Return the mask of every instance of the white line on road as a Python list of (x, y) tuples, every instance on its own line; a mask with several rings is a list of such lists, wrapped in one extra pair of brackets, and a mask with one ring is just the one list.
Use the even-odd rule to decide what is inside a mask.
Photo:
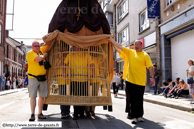
[(9, 103), (8, 103), (0, 106), (0, 110), (1, 109), (10, 105), (16, 102), (14, 101)]

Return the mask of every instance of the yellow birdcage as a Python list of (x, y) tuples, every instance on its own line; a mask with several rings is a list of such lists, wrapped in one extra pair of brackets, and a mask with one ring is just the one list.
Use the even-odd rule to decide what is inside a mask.
[(112, 105), (110, 86), (110, 80), (112, 79), (113, 71), (113, 55), (112, 44), (108, 42), (107, 37), (110, 37), (104, 34), (87, 36), (81, 36), (75, 35), (68, 33), (62, 33), (58, 31), (55, 31), (51, 34), (46, 35), (43, 39), (46, 43), (48, 45), (49, 59), (48, 59), (52, 67), (48, 70), (48, 96), (45, 100), (45, 104), (64, 105), (89, 106), (107, 106), (111, 107)]

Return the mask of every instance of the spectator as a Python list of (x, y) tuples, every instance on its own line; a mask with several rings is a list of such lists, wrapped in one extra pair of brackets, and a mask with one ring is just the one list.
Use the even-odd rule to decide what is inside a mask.
[(123, 90), (123, 85), (124, 81), (123, 76), (123, 72), (120, 72), (121, 84), (120, 89)]
[[(172, 89), (169, 91), (167, 97), (171, 97), (172, 96), (174, 91), (180, 86), (179, 80), (180, 80), (179, 76), (178, 79), (177, 77), (174, 83), (173, 81), (173, 85), (174, 85)], [(175, 86), (174, 84), (175, 82)]]
[(9, 91), (10, 88), (10, 76), (8, 76), (6, 80), (6, 86)]
[(2, 74), (0, 77), (0, 91), (4, 90), (4, 88), (5, 76), (4, 75), (6, 74)]
[(163, 96), (167, 97), (167, 94), (169, 90), (173, 88), (172, 79), (170, 78), (169, 77), (166, 81), (166, 83), (169, 85), (162, 87), (161, 86), (162, 92), (160, 95), (165, 95)]
[(16, 79), (14, 75), (12, 80), (13, 88), (14, 89), (18, 88), (16, 86)]
[(157, 87), (159, 79), (160, 74), (160, 70), (158, 68), (157, 70), (157, 65), (155, 63), (153, 66), (154, 72), (155, 86), (153, 86), (154, 91), (154, 95), (156, 95), (157, 91)]
[(180, 78), (180, 85), (177, 90), (174, 91), (172, 97), (172, 98), (176, 97), (174, 98), (177, 99), (179, 98), (181, 94), (189, 94), (189, 89), (188, 91), (187, 85), (182, 78), (181, 80)]
[(28, 85), (28, 76), (26, 76), (24, 84), (25, 84), (27, 88)]
[(116, 83), (117, 93), (115, 94), (118, 94), (118, 91), (121, 85), (121, 76), (119, 72), (117, 75)]
[[(191, 59), (189, 59), (188, 62), (189, 67), (186, 71), (188, 75), (188, 78), (193, 77), (194, 79), (194, 61)], [(190, 83), (190, 87), (189, 89), (191, 96), (192, 94), (193, 102), (192, 100), (191, 104), (194, 104), (194, 83), (192, 83), (191, 85)]]
[(118, 77), (115, 69), (114, 72), (113, 78), (111, 82), (113, 88), (114, 96), (115, 97), (117, 97), (118, 88), (116, 86), (116, 81)]

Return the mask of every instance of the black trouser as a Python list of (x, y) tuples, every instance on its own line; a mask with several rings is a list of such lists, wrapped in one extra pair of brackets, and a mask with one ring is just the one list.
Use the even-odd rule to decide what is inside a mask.
[(131, 114), (132, 118), (137, 118), (142, 117), (144, 113), (143, 106), (143, 98), (145, 87), (146, 86), (142, 86), (138, 85), (128, 82), (126, 82), (127, 86), (127, 89), (130, 97), (131, 107)]
[[(75, 82), (71, 82), (71, 95), (78, 96), (88, 96), (88, 83), (86, 82), (77, 82), (73, 81)], [(74, 106), (74, 116), (78, 116), (78, 113), (80, 115), (84, 115), (85, 106)]]
[[(61, 115), (68, 115), (70, 112), (70, 106), (68, 105), (60, 105), (61, 113)], [(66, 95), (66, 89), (67, 91), (66, 85), (59, 85), (59, 95)]]
[(118, 87), (116, 86), (116, 82), (113, 82), (113, 91), (115, 95), (118, 91)]
[(123, 83), (124, 79), (122, 79), (121, 82), (121, 88), (123, 91)]
[(126, 95), (126, 107), (125, 112), (128, 113), (128, 116), (131, 116), (131, 106), (130, 97), (129, 93), (127, 89), (127, 81), (125, 81), (125, 85), (126, 85), (125, 89)]

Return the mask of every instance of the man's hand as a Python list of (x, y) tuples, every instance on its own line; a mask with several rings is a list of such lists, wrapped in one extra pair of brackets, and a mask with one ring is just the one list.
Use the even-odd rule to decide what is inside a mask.
[(150, 78), (150, 85), (153, 86), (155, 85), (155, 81), (154, 78)]
[(107, 39), (111, 42), (113, 43), (114, 41), (112, 37), (108, 37)]
[(41, 43), (40, 46), (41, 47), (46, 43)]

